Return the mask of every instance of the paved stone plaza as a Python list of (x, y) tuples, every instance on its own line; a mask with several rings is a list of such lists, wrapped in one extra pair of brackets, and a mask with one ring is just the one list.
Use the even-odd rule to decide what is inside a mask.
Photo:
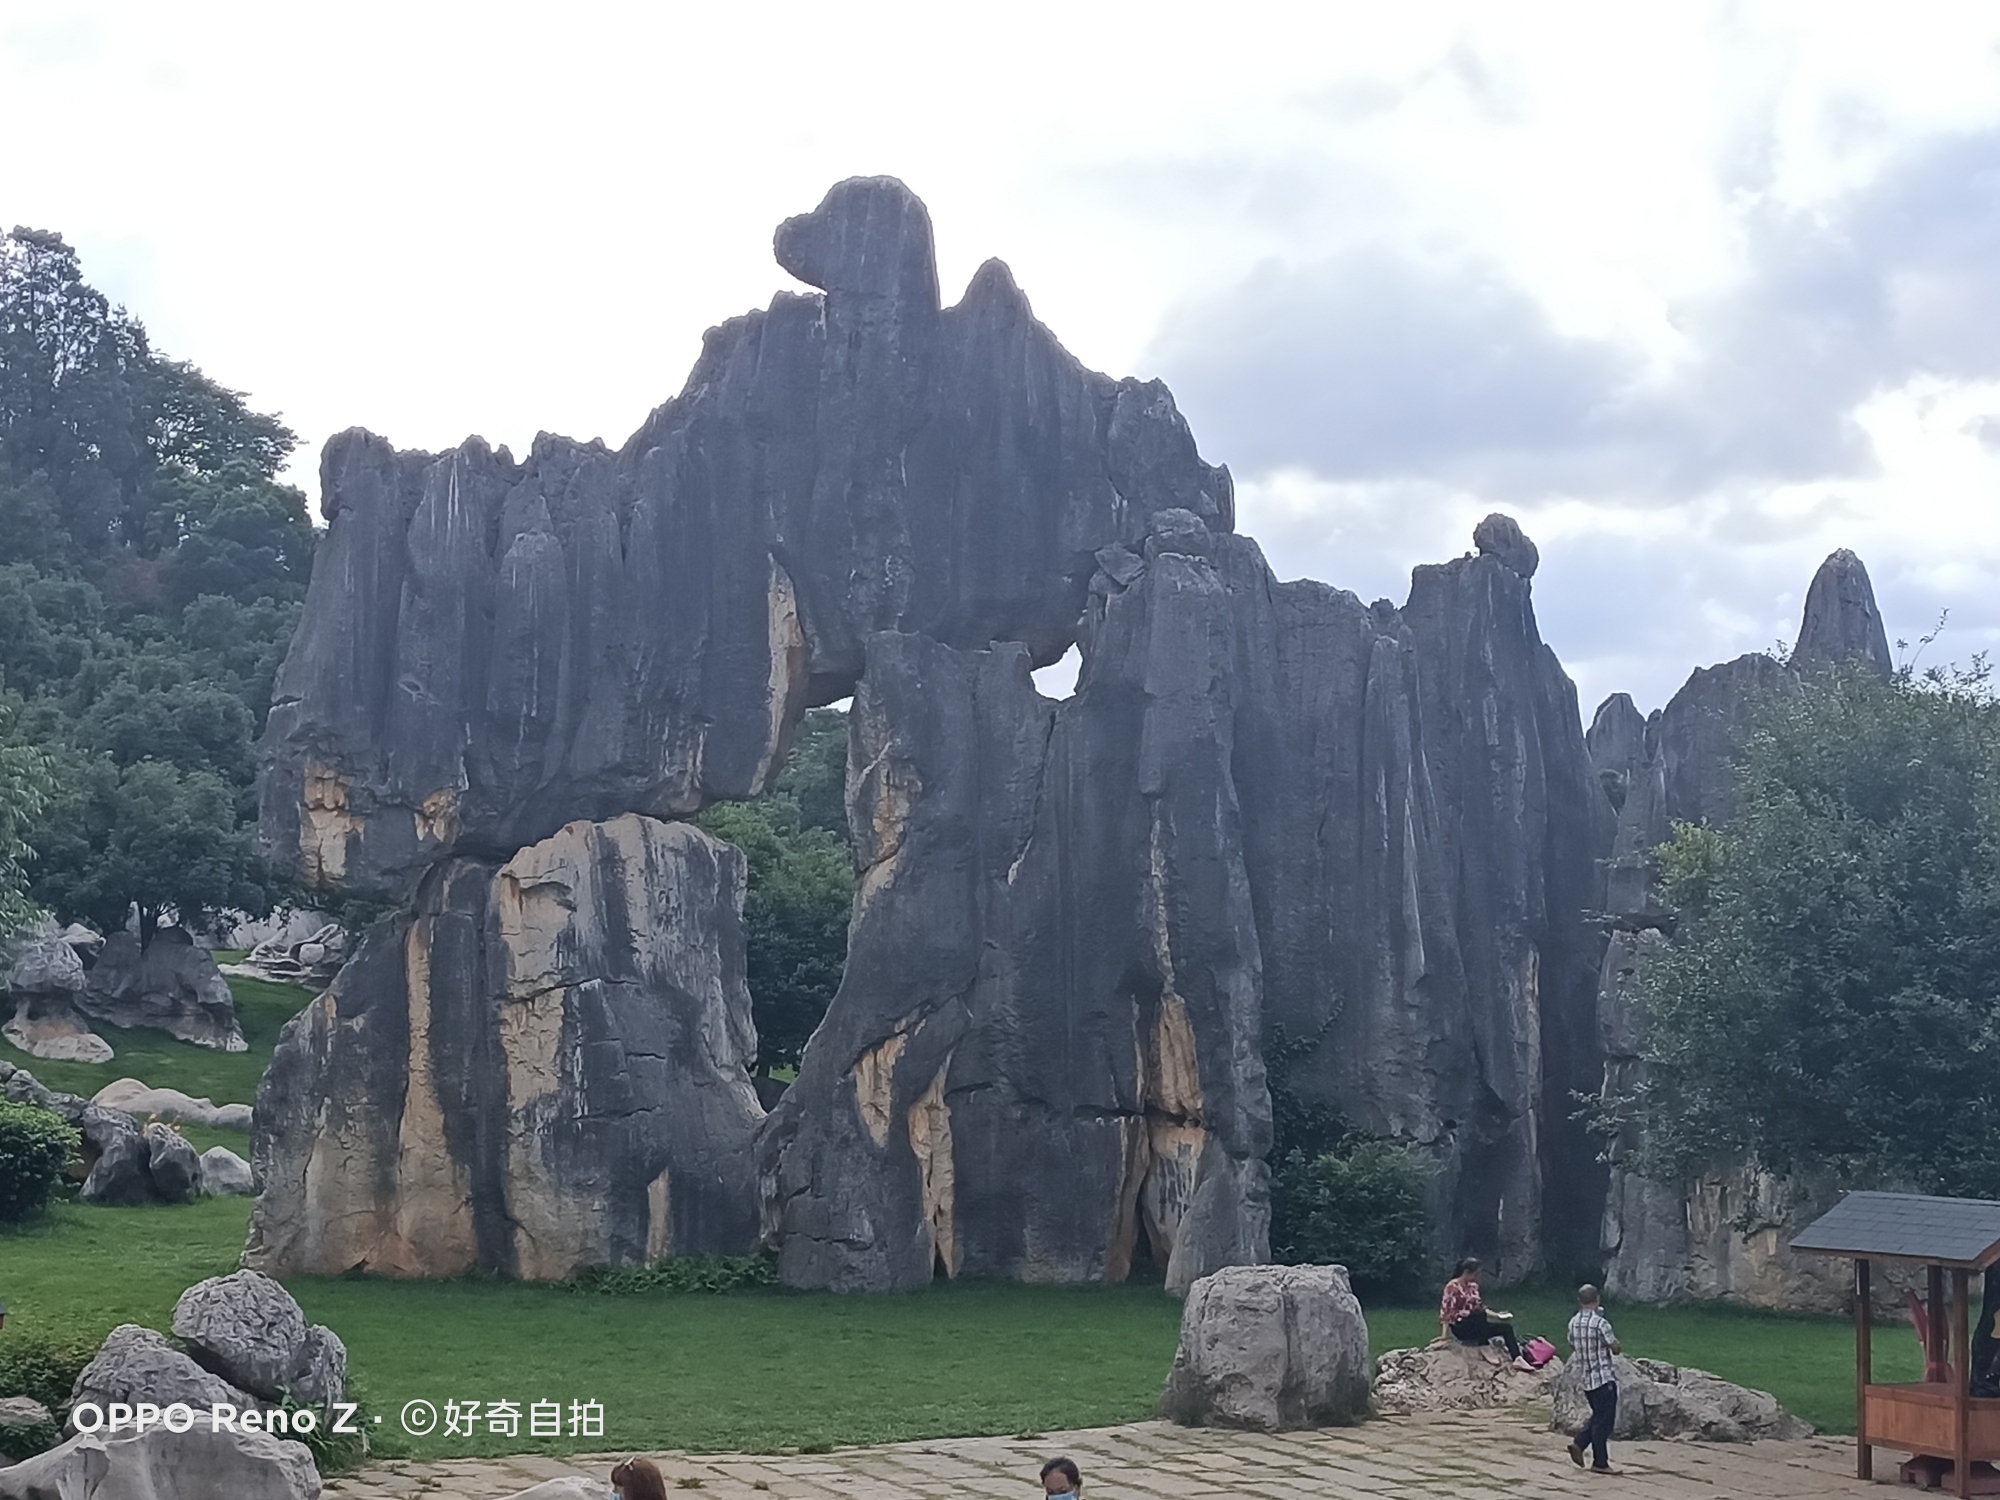
[[(1646, 1500), (1823, 1500), (1883, 1492), (1854, 1480), (1852, 1441), (1832, 1438), (1733, 1445), (1686, 1442), (1616, 1444), (1620, 1477), (1595, 1476), (1571, 1466), (1543, 1414), (1449, 1413), (1377, 1420), (1356, 1428), (1271, 1435), (1183, 1428), (1155, 1422), (1028, 1438), (947, 1439), (797, 1456), (655, 1454), (671, 1488), (699, 1492), (716, 1500), (973, 1500), (1035, 1500), (1040, 1461), (1059, 1452), (1078, 1460), (1090, 1500), (1463, 1500), (1606, 1493)], [(327, 1494), (340, 1500), (498, 1500), (545, 1478), (580, 1473), (605, 1481), (618, 1455), (562, 1461), (543, 1458), (391, 1464), (327, 1484)], [(1894, 1475), (1894, 1460), (1878, 1453), (1877, 1474)]]

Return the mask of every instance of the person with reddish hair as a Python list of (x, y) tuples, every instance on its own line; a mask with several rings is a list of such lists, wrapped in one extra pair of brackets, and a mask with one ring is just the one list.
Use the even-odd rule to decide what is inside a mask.
[(665, 1482), (659, 1469), (651, 1460), (634, 1456), (619, 1464), (612, 1471), (611, 1482), (618, 1500), (666, 1500)]

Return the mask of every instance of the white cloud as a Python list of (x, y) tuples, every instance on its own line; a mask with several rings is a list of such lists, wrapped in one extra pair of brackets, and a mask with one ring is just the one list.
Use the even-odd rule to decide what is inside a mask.
[[(1461, 551), (1474, 518), (1504, 501), (1543, 545), (1538, 607), (1590, 704), (1615, 685), (1656, 702), (1693, 665), (1788, 635), (1811, 567), (1834, 544), (1869, 559), (1893, 633), (1919, 634), (1946, 604), (1967, 650), (2000, 628), (1978, 602), (1993, 595), (1999, 224), (1975, 155), (2000, 116), (1999, 15), (1983, 5), (1794, 3), (1611, 7), (1598, 4), (1016, 4), (1001, 12), (893, 4), (197, 5), (0, 6), (0, 219), (64, 230), (95, 280), (146, 320), (159, 345), (286, 414), (309, 445), (358, 422), (411, 446), (444, 446), (475, 430), (520, 448), (538, 427), (617, 440), (681, 383), (706, 326), (764, 300), (786, 280), (769, 258), (770, 229), (852, 172), (897, 172), (931, 203), (948, 290), (997, 253), (1079, 358), (1122, 375), (1172, 351), (1203, 451), (1238, 471), (1243, 521), (1281, 570), (1400, 599), (1410, 563)], [(1360, 378), (1383, 374), (1336, 422), (1300, 373)]]

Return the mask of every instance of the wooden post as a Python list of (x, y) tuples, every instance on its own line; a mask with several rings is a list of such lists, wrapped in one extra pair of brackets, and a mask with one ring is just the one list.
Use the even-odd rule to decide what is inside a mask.
[(1969, 1436), (1970, 1399), (1969, 1318), (1970, 1272), (1962, 1268), (1953, 1270), (1950, 1367), (1954, 1393), (1955, 1435), (1955, 1473), (1958, 1481), (1957, 1492), (1962, 1497), (1972, 1496), (1972, 1467)]
[(1928, 1335), (1925, 1345), (1925, 1382), (1946, 1378), (1938, 1374), (1939, 1367), (1946, 1364), (1947, 1323), (1944, 1296), (1944, 1268), (1940, 1265), (1929, 1265), (1927, 1270), (1928, 1316)]
[(1856, 1260), (1855, 1332), (1856, 1336), (1856, 1476), (1863, 1481), (1872, 1480), (1872, 1449), (1867, 1430), (1866, 1392), (1872, 1378), (1872, 1338), (1870, 1296), (1870, 1262), (1863, 1257)]

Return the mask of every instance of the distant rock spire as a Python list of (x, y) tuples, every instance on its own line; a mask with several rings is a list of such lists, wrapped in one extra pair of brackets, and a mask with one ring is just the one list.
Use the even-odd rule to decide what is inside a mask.
[(1885, 675), (1894, 670), (1887, 639), (1866, 568), (1857, 554), (1842, 548), (1829, 555), (1816, 573), (1806, 598), (1800, 632), (1790, 660), (1799, 671), (1851, 661), (1869, 662)]

